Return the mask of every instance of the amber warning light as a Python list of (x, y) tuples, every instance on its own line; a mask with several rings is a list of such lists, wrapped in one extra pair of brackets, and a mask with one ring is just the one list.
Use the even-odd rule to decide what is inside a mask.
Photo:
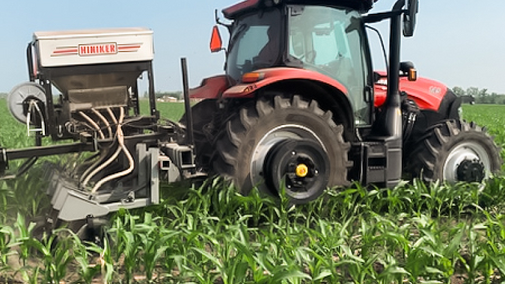
[(245, 83), (252, 83), (257, 82), (264, 79), (265, 75), (264, 73), (258, 72), (251, 72), (249, 73), (245, 73), (242, 77), (242, 82)]

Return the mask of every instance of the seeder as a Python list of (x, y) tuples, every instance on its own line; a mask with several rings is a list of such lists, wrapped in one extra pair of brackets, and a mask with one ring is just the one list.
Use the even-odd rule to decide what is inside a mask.
[[(27, 127), (28, 134), (35, 135), (35, 147), (16, 150), (0, 149), (0, 175), (2, 179), (13, 178), (27, 170), (39, 157), (72, 153), (88, 153), (64, 166), (48, 163), (45, 179), (49, 182), (47, 192), (51, 198), (53, 212), (48, 219), (49, 223), (56, 225), (57, 221), (76, 222), (81, 220), (84, 227), (92, 226), (96, 220), (122, 208), (136, 208), (159, 203), (159, 182), (163, 177), (168, 183), (196, 176), (193, 149), (179, 124), (171, 121), (161, 121), (157, 110), (154, 89), (152, 61), (154, 57), (152, 31), (140, 28), (126, 28), (109, 30), (93, 30), (70, 32), (36, 32), (27, 49), (28, 65), (30, 81), (16, 86), (8, 95), (8, 106), (13, 116)], [(139, 104), (139, 79), (147, 75), (149, 103), (149, 116), (141, 115)], [(17, 173), (7, 173), (9, 160), (27, 159)], [(66, 144), (59, 143), (51, 146), (42, 146), (42, 137), (50, 136), (53, 141), (74, 141)]]

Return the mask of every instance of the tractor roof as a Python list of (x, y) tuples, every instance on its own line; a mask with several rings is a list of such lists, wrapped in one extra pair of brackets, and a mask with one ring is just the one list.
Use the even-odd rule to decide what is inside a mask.
[(245, 0), (234, 5), (224, 9), (222, 11), (225, 17), (231, 20), (235, 19), (239, 16), (254, 10), (262, 9), (274, 6), (276, 4), (282, 2), (292, 4), (310, 5), (333, 6), (348, 7), (348, 8), (360, 11), (362, 13), (369, 11), (377, 0)]

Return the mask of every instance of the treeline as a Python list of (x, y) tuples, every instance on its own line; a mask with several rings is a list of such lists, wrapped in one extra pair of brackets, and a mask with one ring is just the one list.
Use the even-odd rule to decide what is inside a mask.
[(480, 104), (505, 104), (505, 94), (499, 94), (495, 92), (488, 92), (488, 89), (485, 88), (481, 89), (474, 87), (470, 87), (465, 90), (462, 88), (457, 86), (452, 88), (453, 92), (457, 95), (463, 97), (474, 97), (475, 103)]
[[(177, 99), (178, 100), (184, 99), (183, 98), (183, 96), (182, 91), (165, 92), (157, 91), (155, 93), (155, 97), (158, 98), (165, 98), (172, 97)], [(143, 95), (146, 99), (148, 97), (148, 93), (146, 90)]]

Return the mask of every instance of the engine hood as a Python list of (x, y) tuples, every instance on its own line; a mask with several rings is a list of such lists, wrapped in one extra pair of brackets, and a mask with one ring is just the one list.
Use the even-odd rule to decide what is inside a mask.
[[(420, 77), (415, 81), (410, 81), (405, 77), (400, 77), (399, 88), (401, 92), (405, 92), (410, 100), (414, 100), (421, 110), (429, 110), (438, 111), (442, 101), (446, 94), (448, 89), (445, 85), (437, 81), (431, 79)], [(375, 99), (374, 103), (375, 107), (379, 107), (383, 105), (386, 99), (387, 93), (387, 77), (386, 72), (378, 72), (382, 77), (377, 81), (374, 87), (375, 95)]]

